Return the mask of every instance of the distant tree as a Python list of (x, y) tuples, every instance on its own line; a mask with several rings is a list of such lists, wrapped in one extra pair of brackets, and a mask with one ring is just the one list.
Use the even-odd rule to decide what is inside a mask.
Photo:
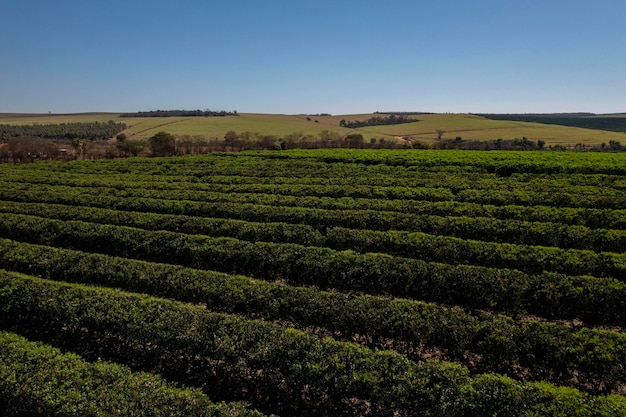
[(86, 146), (86, 142), (82, 139), (78, 138), (74, 138), (71, 142), (72, 146), (75, 150), (76, 159), (83, 159), (85, 154)]
[(298, 140), (298, 146), (305, 149), (310, 149), (315, 148), (317, 143), (318, 143), (318, 139), (314, 136), (310, 134), (304, 134), (306, 135), (301, 135), (301, 136)]
[(258, 138), (259, 143), (261, 148), (264, 149), (275, 149), (276, 147), (276, 143), (278, 142), (278, 138), (276, 136), (272, 135), (260, 135)]
[(441, 140), (443, 135), (445, 132), (445, 130), (439, 129), (436, 130), (437, 135), (437, 139), (440, 140)]
[(609, 150), (614, 151), (618, 151), (622, 150), (622, 146), (620, 142), (615, 140), (610, 140), (609, 143)]
[(126, 128), (126, 124), (110, 121), (106, 123), (95, 122), (83, 123), (40, 124), (28, 125), (0, 125), (0, 139), (7, 139), (13, 137), (38, 137), (56, 140), (72, 140), (78, 138), (89, 140), (106, 140), (114, 136)]
[(344, 139), (346, 146), (350, 147), (351, 148), (361, 148), (363, 147), (364, 139), (363, 135), (359, 133), (353, 133), (348, 135), (344, 138)]
[(157, 133), (149, 139), (150, 148), (153, 156), (171, 156), (176, 154), (176, 141), (174, 136), (168, 133), (162, 131)]
[(234, 150), (239, 138), (238, 134), (233, 130), (228, 130), (224, 137), (224, 142), (226, 146), (230, 146), (232, 150)]
[(137, 140), (126, 140), (122, 141), (119, 141), (116, 143), (116, 147), (122, 154), (136, 156), (145, 148), (145, 142)]
[(320, 141), (321, 147), (335, 147), (339, 146), (341, 139), (341, 135), (336, 132), (328, 130), (323, 130), (318, 134)]
[(201, 110), (159, 110), (143, 112), (127, 113), (120, 114), (120, 117), (201, 117), (214, 117), (235, 116), (239, 116), (236, 110), (231, 112), (223, 111), (212, 111), (207, 109), (203, 111)]
[(127, 138), (127, 135), (123, 133), (121, 133), (116, 136), (116, 140), (120, 142), (124, 142)]
[(416, 141), (412, 143), (411, 148), (416, 149), (429, 149), (429, 147), (427, 144), (417, 141)]
[(9, 139), (2, 147), (2, 159), (8, 161), (16, 163), (22, 163), (33, 162), (37, 160), (41, 160), (56, 159), (60, 153), (59, 149), (52, 141), (40, 138), (32, 137), (18, 137)]
[(340, 126), (349, 128), (353, 129), (365, 127), (369, 126), (390, 125), (406, 123), (410, 123), (417, 122), (417, 119), (411, 119), (406, 115), (398, 115), (392, 114), (385, 117), (377, 116), (370, 118), (366, 120), (356, 121), (347, 121), (343, 119), (339, 122)]

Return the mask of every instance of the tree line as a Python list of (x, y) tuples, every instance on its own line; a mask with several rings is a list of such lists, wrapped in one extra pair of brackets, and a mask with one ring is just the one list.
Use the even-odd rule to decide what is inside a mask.
[(156, 110), (154, 111), (124, 113), (119, 116), (122, 117), (195, 117), (214, 117), (235, 116), (239, 116), (236, 110), (230, 112), (222, 110), (223, 111), (201, 110)]
[[(544, 141), (533, 141), (526, 138), (507, 140), (500, 139), (491, 141), (467, 140), (460, 138), (439, 140), (431, 144), (420, 142), (408, 137), (403, 140), (382, 137), (366, 139), (361, 133), (351, 133), (344, 135), (333, 131), (325, 130), (316, 135), (297, 132), (282, 136), (249, 132), (227, 131), (223, 138), (185, 135), (176, 136), (166, 132), (158, 132), (147, 140), (129, 138), (117, 129), (124, 129), (126, 125), (111, 123), (97, 123), (93, 126), (112, 128), (105, 133), (80, 136), (76, 133), (63, 133), (61, 140), (43, 137), (24, 135), (0, 139), (0, 163), (24, 163), (42, 160), (72, 160), (112, 158), (135, 156), (153, 156), (158, 157), (230, 151), (344, 148), (357, 149), (443, 149), (466, 150), (545, 150), (556, 151), (563, 150), (613, 152), (626, 151), (626, 147), (616, 140), (590, 147), (577, 146), (571, 149), (558, 145), (546, 147)], [(94, 138), (103, 139), (116, 136), (116, 141), (90, 140)], [(510, 172), (501, 172), (503, 176), (510, 175)]]
[(420, 120), (409, 118), (409, 115), (405, 114), (398, 115), (392, 114), (388, 116), (375, 116), (368, 119), (364, 121), (347, 121), (343, 118), (340, 122), (340, 126), (353, 129), (371, 126), (388, 125), (400, 124), (405, 123), (412, 123)]
[(626, 117), (612, 116), (601, 116), (591, 113), (558, 113), (554, 114), (481, 114), (484, 118), (495, 120), (519, 121), (575, 127), (620, 132), (626, 132)]
[(6, 140), (11, 138), (24, 137), (33, 137), (56, 140), (70, 140), (78, 138), (89, 140), (105, 140), (111, 138), (128, 127), (123, 123), (117, 123), (111, 120), (105, 123), (95, 122), (85, 122), (50, 124), (16, 125), (0, 124), (0, 140)]

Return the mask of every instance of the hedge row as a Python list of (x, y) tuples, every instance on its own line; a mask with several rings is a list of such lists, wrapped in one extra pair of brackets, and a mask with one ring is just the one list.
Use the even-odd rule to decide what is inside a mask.
[[(517, 269), (529, 273), (540, 273), (547, 271), (570, 274), (590, 273), (600, 277), (606, 274), (605, 268), (612, 263), (613, 255), (584, 251), (468, 240), (453, 237), (432, 235), (416, 232), (363, 230), (340, 228), (329, 228), (323, 234), (309, 225), (282, 223), (265, 223), (191, 216), (122, 211), (78, 206), (59, 205), (43, 203), (26, 203), (0, 202), (0, 212), (34, 215), (59, 220), (77, 220), (102, 224), (122, 225), (150, 230), (164, 230), (213, 236), (231, 237), (252, 242), (296, 243), (301, 245), (326, 247), (338, 250), (352, 250), (363, 253), (374, 252), (433, 262), (444, 262), (450, 264), (469, 264), (488, 267)], [(622, 242), (626, 247), (626, 231), (605, 231), (603, 242), (615, 252), (626, 252), (626, 248), (621, 248)]]
[[(414, 206), (423, 201), (435, 202), (452, 201), (501, 206), (509, 205), (538, 206), (607, 209), (626, 209), (626, 196), (622, 190), (605, 189), (601, 192), (573, 193), (554, 192), (510, 191), (500, 189), (472, 190), (462, 190), (455, 194), (447, 188), (412, 188), (393, 198), (375, 198), (341, 194), (347, 192), (348, 187), (315, 186), (318, 192), (314, 193), (304, 186), (282, 185), (263, 187), (241, 185), (235, 186), (215, 186), (210, 190), (185, 189), (183, 184), (180, 188), (163, 190), (159, 189), (119, 186), (109, 187), (56, 185), (8, 182), (3, 185), (7, 189), (28, 189), (32, 191), (53, 191), (61, 193), (80, 193), (125, 197), (160, 198), (195, 201), (227, 201), (285, 206), (314, 207), (329, 209), (365, 209), (414, 213)], [(334, 188), (344, 191), (331, 192)], [(326, 188), (330, 190), (326, 193), (322, 192)]]
[[(541, 378), (562, 384), (570, 384), (597, 391), (611, 390), (621, 385), (625, 377), (622, 363), (626, 361), (625, 336), (619, 333), (589, 329), (574, 332), (564, 325), (529, 320), (518, 324), (508, 317), (483, 312), (473, 315), (460, 308), (450, 308), (417, 301), (323, 292), (310, 288), (288, 286), (244, 277), (159, 264), (0, 240), (0, 263), (9, 269), (56, 280), (107, 286), (206, 305), (208, 309), (272, 321), (289, 322), (300, 328), (322, 328), (339, 338), (354, 340), (371, 347), (390, 347), (418, 359), (425, 349), (446, 360), (459, 361), (480, 372), (494, 372), (518, 375), (534, 379)], [(622, 291), (614, 294), (616, 313), (624, 313), (623, 305), (626, 286), (622, 285)]]
[[(373, 211), (369, 210), (330, 210), (296, 207), (270, 206), (235, 201), (226, 195), (224, 202), (197, 202), (185, 200), (169, 200), (168, 192), (161, 192), (161, 198), (148, 198), (112, 197), (99, 195), (83, 194), (75, 190), (60, 194), (53, 191), (39, 192), (24, 190), (5, 190), (0, 191), (0, 199), (10, 202), (33, 202), (95, 207), (100, 208), (207, 217), (227, 218), (257, 222), (282, 222), (308, 225), (323, 233), (327, 228), (342, 227), (355, 229), (417, 231), (424, 233), (469, 239), (528, 245), (554, 246), (564, 248), (619, 252), (626, 251), (626, 230), (594, 229), (588, 227), (546, 222), (534, 222), (515, 220), (505, 220), (476, 216), (446, 216)], [(622, 221), (626, 224), (626, 212)]]
[(318, 338), (305, 333), (264, 322), (250, 321), (233, 316), (211, 313), (200, 307), (109, 290), (57, 283), (3, 273), (0, 277), (0, 326), (5, 329), (17, 328), (32, 338), (38, 338), (62, 348), (118, 361), (146, 371), (157, 372), (174, 381), (202, 387), (206, 394), (220, 400), (246, 400), (259, 410), (286, 415), (316, 416), (335, 415), (353, 416), (366, 414), (389, 416), (546, 415), (610, 416), (626, 415), (626, 402), (620, 396), (591, 396), (572, 389), (556, 388), (546, 383), (520, 383), (501, 376), (487, 375), (471, 378), (466, 368), (446, 362), (427, 361), (416, 363), (399, 354), (388, 351), (373, 351), (357, 345)]
[(43, 203), (23, 203), (7, 201), (0, 201), (0, 212), (34, 215), (59, 220), (75, 220), (114, 225), (122, 225), (140, 228), (148, 230), (166, 230), (192, 234), (227, 237), (231, 237), (252, 242), (261, 241), (283, 243), (295, 243), (307, 246), (324, 246), (325, 240), (323, 234), (309, 225), (299, 224), (271, 222), (252, 222), (241, 220), (143, 212), (125, 211), (90, 207)]
[[(271, 176), (274, 170), (311, 172), (311, 167), (340, 166), (351, 166), (370, 167), (383, 172), (406, 170), (424, 172), (492, 173), (502, 176), (525, 174), (542, 174), (556, 175), (560, 174), (619, 175), (626, 175), (626, 157), (621, 153), (563, 152), (494, 151), (486, 152), (477, 152), (458, 150), (402, 150), (321, 149), (317, 150), (290, 150), (286, 152), (267, 152), (215, 153), (209, 156), (188, 156), (181, 158), (164, 158), (156, 161), (145, 158), (135, 158), (131, 160), (97, 161), (95, 166), (111, 171), (126, 172), (153, 172), (156, 165), (175, 171), (187, 171), (189, 165), (204, 167), (208, 173), (225, 167), (230, 172), (232, 165), (239, 165), (243, 173), (248, 172), (258, 175), (267, 171)], [(94, 167), (86, 163), (72, 165), (66, 169), (92, 172)]]
[(274, 160), (286, 160), (292, 165), (309, 165), (317, 163), (336, 164), (381, 165), (396, 168), (404, 167), (428, 172), (437, 171), (495, 173), (502, 175), (525, 174), (556, 174), (567, 173), (621, 175), (626, 175), (626, 158), (622, 153), (602, 154), (586, 152), (566, 152), (562, 153), (548, 152), (505, 151), (476, 152), (459, 150), (397, 151), (387, 150), (322, 149), (311, 152), (306, 150), (294, 150), (284, 153), (247, 152), (239, 155), (233, 155), (231, 160), (257, 159), (257, 163)]
[[(476, 308), (490, 308), (511, 313), (525, 311), (524, 307), (543, 297), (553, 296), (555, 292), (542, 284), (542, 280), (555, 281), (550, 274), (530, 275), (514, 270), (433, 263), (379, 254), (359, 254), (349, 251), (341, 252), (326, 248), (304, 247), (300, 245), (258, 242), (253, 243), (227, 238), (215, 238), (162, 231), (149, 231), (133, 228), (72, 221), (50, 220), (32, 216), (7, 214), (0, 218), (0, 231), (5, 237), (26, 242), (50, 245), (137, 259), (178, 264), (195, 268), (242, 274), (267, 279), (283, 279), (295, 285), (306, 285), (350, 291), (360, 291), (372, 294), (385, 294)], [(532, 310), (541, 310), (543, 306), (539, 305)], [(614, 263), (613, 268), (620, 268), (619, 263)]]
[[(312, 165), (298, 173), (290, 171), (288, 167), (275, 167), (261, 171), (255, 166), (253, 171), (242, 165), (232, 164), (212, 165), (209, 171), (201, 162), (194, 166), (170, 167), (164, 173), (128, 172), (136, 166), (129, 161), (123, 174), (106, 170), (101, 166), (80, 173), (55, 170), (55, 176), (43, 176), (41, 171), (33, 169), (3, 173), (2, 182), (23, 182), (54, 185), (89, 186), (99, 186), (120, 188), (189, 189), (205, 191), (216, 190), (222, 187), (257, 187), (267, 193), (276, 190), (281, 194), (290, 187), (311, 187), (312, 195), (345, 196), (379, 198), (410, 198), (414, 188), (447, 188), (454, 194), (467, 189), (511, 189), (586, 195), (606, 191), (611, 193), (624, 188), (621, 175), (597, 175), (577, 174), (545, 175), (519, 174), (508, 177), (501, 177), (490, 174), (473, 174), (449, 172), (443, 177), (440, 172), (420, 172), (418, 177), (415, 170), (390, 169), (384, 170), (361, 165), (344, 166)], [(154, 162), (153, 169), (161, 166)], [(294, 174), (288, 177), (287, 172)]]
[[(278, 195), (286, 197), (348, 198), (357, 199), (365, 204), (376, 204), (374, 200), (407, 200), (411, 202), (426, 201), (454, 201), (501, 205), (512, 204), (528, 206), (538, 202), (542, 205), (565, 207), (577, 207), (582, 204), (586, 207), (609, 208), (626, 207), (626, 198), (623, 190), (608, 186), (591, 186), (569, 185), (561, 181), (555, 182), (546, 180), (510, 181), (488, 176), (470, 180), (465, 177), (437, 176), (425, 182), (423, 178), (415, 179), (411, 185), (399, 186), (400, 178), (390, 177), (397, 182), (384, 186), (373, 186), (362, 184), (368, 180), (362, 177), (362, 169), (344, 174), (348, 177), (358, 176), (359, 182), (332, 178), (318, 184), (296, 183), (273, 178), (271, 183), (259, 182), (253, 177), (203, 177), (200, 182), (196, 177), (171, 178), (160, 176), (139, 180), (131, 178), (113, 178), (98, 174), (85, 177), (57, 177), (23, 176), (3, 178), (4, 186), (17, 187), (27, 184), (36, 189), (47, 187), (99, 188), (104, 193), (108, 189), (130, 192), (138, 190), (155, 191), (167, 191), (176, 195), (182, 195), (181, 199), (198, 199), (202, 201), (216, 193)], [(319, 182), (321, 178), (313, 177)], [(616, 179), (613, 184), (618, 184)]]
[(29, 416), (106, 417), (110, 416), (137, 417), (157, 416), (208, 417), (263, 416), (260, 412), (248, 410), (242, 404), (213, 404), (207, 396), (196, 390), (176, 388), (156, 375), (131, 372), (127, 367), (101, 361), (91, 363), (72, 353), (64, 353), (50, 346), (30, 341), (13, 333), (0, 332), (0, 413), (5, 417), (16, 416)]
[[(447, 217), (487, 217), (492, 219), (558, 223), (586, 226), (591, 228), (626, 229), (626, 209), (618, 210), (537, 206), (520, 206), (510, 205), (500, 206), (450, 201), (435, 202), (414, 201), (399, 207), (397, 203), (389, 202), (380, 207), (380, 200), (375, 207), (369, 207), (364, 200), (359, 200), (359, 204), (351, 209), (345, 203), (351, 199), (334, 200), (326, 198), (326, 204), (331, 204), (331, 209), (321, 209), (320, 198), (309, 200), (309, 208), (281, 205), (278, 209), (291, 217), (302, 211), (315, 217), (321, 217), (322, 225), (328, 226), (328, 217), (336, 218), (337, 214), (333, 207), (350, 212), (340, 217), (341, 223), (332, 223), (336, 226), (383, 230), (392, 229), (411, 230), (414, 215), (431, 215)], [(2, 188), (0, 196), (3, 200), (48, 202), (90, 206), (89, 201), (101, 207), (109, 208), (136, 205), (135, 200), (140, 200), (146, 211), (164, 211), (163, 204), (184, 205), (187, 211), (178, 214), (200, 214), (205, 211), (215, 211), (211, 207), (230, 204), (263, 207), (256, 201), (249, 203), (236, 196), (230, 196), (235, 202), (224, 201), (229, 197), (224, 195), (219, 203), (213, 203), (194, 201), (160, 201), (171, 196), (162, 191), (158, 196), (162, 199), (141, 197), (127, 198), (102, 195), (93, 191), (86, 194), (72, 187), (55, 188), (42, 186), (34, 187), (29, 184), (8, 184)], [(366, 217), (361, 221), (355, 223), (354, 214)], [(305, 217), (293, 222), (307, 222)], [(269, 221), (283, 221), (272, 217)], [(300, 199), (301, 204), (308, 200)], [(402, 214), (401, 210), (410, 210)], [(281, 215), (273, 212), (274, 216)], [(219, 217), (233, 217), (227, 215)]]

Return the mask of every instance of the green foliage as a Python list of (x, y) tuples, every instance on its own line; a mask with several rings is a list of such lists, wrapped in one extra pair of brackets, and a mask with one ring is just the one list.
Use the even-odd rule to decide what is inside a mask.
[(589, 113), (568, 113), (564, 114), (485, 114), (482, 116), (495, 120), (503, 120), (520, 121), (576, 127), (590, 129), (606, 130), (611, 131), (622, 132), (626, 132), (626, 117), (607, 116), (605, 117)]
[(3, 416), (108, 416), (182, 416), (214, 417), (255, 416), (262, 417), (261, 413), (249, 410), (240, 404), (213, 404), (206, 396), (195, 390), (177, 388), (156, 375), (131, 372), (127, 367), (101, 361), (91, 363), (72, 353), (63, 353), (58, 349), (39, 343), (29, 341), (12, 333), (0, 332), (0, 410)]
[(57, 124), (14, 125), (0, 125), (0, 139), (5, 139), (17, 137), (36, 137), (59, 140), (71, 140), (76, 138), (80, 138), (90, 140), (105, 140), (115, 136), (115, 135), (128, 127), (123, 123), (117, 123), (111, 120), (105, 123), (95, 122), (65, 123)]
[(136, 157), (145, 147), (146, 143), (142, 141), (136, 140), (121, 140), (120, 141), (118, 137), (118, 141), (116, 144), (117, 149), (121, 152), (126, 155), (131, 155)]
[[(524, 415), (625, 415), (623, 396), (604, 396), (625, 390), (626, 339), (620, 329), (626, 325), (626, 245), (625, 154), (618, 153), (489, 152), (357, 150), (289, 150), (294, 143), (308, 146), (312, 139), (303, 129), (300, 135), (266, 137), (267, 145), (287, 148), (280, 152), (218, 153), (204, 156), (0, 165), (0, 266), (12, 272), (0, 272), (0, 327), (96, 361), (98, 357), (162, 376), (176, 384), (200, 388), (215, 401), (245, 401), (263, 412), (307, 416), (346, 415)], [(246, 131), (236, 135), (233, 148), (242, 146), (239, 140), (260, 140)], [(55, 283), (19, 274), (51, 278)], [(72, 399), (72, 390), (58, 392)], [(77, 150), (89, 142), (77, 140)], [(120, 288), (134, 295), (101, 287)], [(338, 140), (327, 132), (328, 142)]]
[[(333, 292), (321, 292), (312, 288), (288, 286), (245, 277), (110, 257), (47, 247), (23, 244), (0, 240), (0, 262), (10, 269), (56, 280), (108, 286), (194, 303), (202, 303), (212, 310), (272, 321), (288, 321), (304, 329), (313, 326), (332, 332), (335, 336), (350, 340), (355, 334), (368, 337), (363, 343), (372, 347), (392, 347), (413, 357), (418, 346), (440, 351), (441, 358), (465, 362), (468, 352), (477, 355), (472, 364), (473, 370), (492, 371), (515, 374), (516, 367), (523, 367), (529, 378), (541, 378), (562, 383), (571, 383), (575, 371), (580, 382), (574, 385), (585, 387), (589, 384), (596, 384), (599, 390), (606, 390), (621, 384), (625, 376), (621, 365), (626, 347), (621, 345), (626, 339), (613, 332), (573, 332), (565, 326), (547, 322), (529, 321), (518, 325), (507, 317), (488, 313), (473, 315), (459, 308), (451, 308), (411, 300), (351, 295)], [(622, 302), (626, 288), (624, 284), (611, 295), (618, 304)], [(580, 309), (588, 297), (589, 292), (575, 305), (568, 306)], [(593, 356), (588, 350), (596, 352), (613, 352), (608, 356)], [(587, 307), (601, 311), (605, 308), (604, 304)], [(624, 312), (613, 302), (611, 311)]]
[(164, 132), (159, 132), (152, 136), (149, 140), (150, 148), (153, 156), (160, 157), (171, 156), (176, 153), (176, 141), (174, 136), (168, 133)]
[(361, 128), (370, 126), (393, 125), (407, 123), (413, 123), (419, 120), (409, 118), (409, 114), (392, 114), (388, 116), (375, 116), (368, 119), (364, 121), (352, 121), (340, 120), (340, 126), (352, 129)]
[[(362, 415), (368, 412), (381, 415), (467, 415), (483, 410), (502, 415), (524, 415), (523, 410), (569, 409), (574, 398), (563, 398), (562, 391), (551, 386), (515, 382), (507, 378), (486, 375), (471, 378), (466, 368), (447, 362), (427, 361), (416, 363), (392, 351), (374, 351), (352, 344), (317, 338), (306, 333), (265, 322), (249, 321), (238, 317), (212, 313), (199, 307), (115, 291), (49, 282), (35, 278), (2, 273), (0, 277), (0, 308), (3, 328), (22, 328), (32, 337), (43, 338), (49, 343), (77, 351), (132, 364), (136, 368), (161, 373), (166, 377), (186, 384), (201, 385), (207, 395), (224, 398), (237, 397), (251, 402), (257, 408), (290, 415), (319, 416), (333, 412), (343, 415)], [(626, 403), (617, 397), (592, 397), (569, 389), (577, 398), (580, 415), (602, 415), (611, 411), (624, 414)], [(44, 302), (54, 296), (55, 303)]]
[(235, 111), (231, 112), (224, 111), (198, 110), (157, 110), (155, 111), (151, 111), (120, 114), (120, 117), (130, 118), (131, 117), (201, 117), (213, 117), (236, 116), (239, 114)]

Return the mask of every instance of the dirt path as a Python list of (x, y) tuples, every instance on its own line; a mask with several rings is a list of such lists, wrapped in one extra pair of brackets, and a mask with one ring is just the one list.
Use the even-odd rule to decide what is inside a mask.
[[(145, 129), (137, 131), (132, 134), (128, 134), (127, 132), (137, 126), (143, 122), (139, 122), (138, 124), (128, 127), (122, 131), (117, 134), (126, 134), (129, 139), (135, 137), (140, 134), (150, 130), (155, 129), (160, 127), (174, 124), (190, 120), (188, 117), (184, 119), (170, 121), (155, 125)], [(114, 137), (109, 140), (115, 140), (115, 137)]]

